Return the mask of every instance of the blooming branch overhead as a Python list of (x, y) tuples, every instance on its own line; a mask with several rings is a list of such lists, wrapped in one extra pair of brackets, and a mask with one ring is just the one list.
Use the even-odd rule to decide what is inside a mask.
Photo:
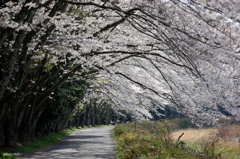
[[(42, 0), (33, 1), (27, 0), (13, 1), (5, 0), (0, 3), (0, 67), (1, 71), (0, 86), (0, 99), (2, 104), (1, 108), (0, 121), (7, 115), (16, 113), (16, 118), (22, 118), (16, 111), (40, 113), (44, 110), (43, 104), (57, 88), (73, 77), (82, 80), (90, 80), (96, 88), (92, 93), (103, 98), (109, 99), (116, 110), (124, 109), (137, 116), (150, 117), (149, 110), (155, 106), (163, 108), (165, 104), (173, 106), (181, 112), (189, 116), (198, 118), (202, 122), (219, 116), (223, 117), (219, 108), (223, 109), (239, 120), (240, 90), (240, 40), (240, 10), (240, 4), (238, 0), (149, 0), (96, 0), (92, 1), (82, 0)], [(16, 102), (9, 101), (10, 97)], [(30, 113), (25, 113), (31, 117)]]

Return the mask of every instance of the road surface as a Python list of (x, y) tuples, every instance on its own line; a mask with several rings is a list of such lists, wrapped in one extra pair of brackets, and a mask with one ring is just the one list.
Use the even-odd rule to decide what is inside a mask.
[(82, 129), (76, 130), (66, 137), (63, 141), (58, 143), (44, 151), (36, 152), (28, 156), (22, 157), (20, 158), (23, 159), (114, 159), (115, 155), (114, 144), (113, 140), (111, 136), (110, 130), (113, 129), (113, 126), (108, 126), (106, 127), (96, 128)]

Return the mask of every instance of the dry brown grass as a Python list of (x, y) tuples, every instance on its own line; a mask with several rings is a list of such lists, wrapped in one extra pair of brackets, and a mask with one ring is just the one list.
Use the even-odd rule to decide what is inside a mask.
[(178, 139), (179, 136), (183, 133), (185, 134), (181, 137), (181, 140), (192, 142), (195, 142), (199, 140), (210, 138), (214, 135), (216, 135), (217, 131), (217, 129), (210, 128), (208, 129), (191, 129), (179, 130), (172, 133), (172, 138), (174, 139)]
[(234, 139), (235, 138), (240, 137), (240, 125), (225, 125), (218, 129), (217, 136), (218, 137), (224, 140)]
[(191, 145), (199, 145), (203, 143), (203, 142), (207, 143), (208, 142), (215, 142), (215, 146), (224, 150), (233, 152), (234, 153), (239, 155), (239, 159), (240, 159), (240, 125), (229, 125), (227, 126), (222, 126), (221, 128), (217, 128), (197, 129), (192, 129), (180, 130), (176, 131), (171, 134), (172, 138), (177, 141), (177, 140), (182, 133), (184, 133), (180, 140), (181, 140)]
[[(233, 150), (234, 152), (238, 152), (239, 154), (240, 155), (240, 125), (226, 125), (228, 126), (224, 126), (218, 129), (218, 131), (216, 135), (218, 139), (219, 138), (220, 139), (219, 144), (222, 148), (223, 147)], [(240, 157), (239, 155), (239, 159)]]

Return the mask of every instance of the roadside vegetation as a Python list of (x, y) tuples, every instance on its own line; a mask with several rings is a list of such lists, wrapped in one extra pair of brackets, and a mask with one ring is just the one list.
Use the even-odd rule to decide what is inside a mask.
[(192, 147), (206, 151), (206, 150), (215, 153), (217, 152), (219, 156), (224, 159), (239, 159), (240, 157), (240, 125), (227, 125), (219, 128), (215, 128), (195, 129), (190, 129), (180, 130), (174, 131), (171, 135), (173, 139), (175, 139), (180, 135), (183, 133), (185, 134), (181, 137), (181, 140), (189, 146)]
[(57, 142), (61, 141), (64, 137), (68, 135), (73, 131), (76, 129), (74, 128), (68, 128), (70, 129), (66, 129), (59, 132), (52, 132), (47, 135), (42, 136), (34, 138), (28, 142), (24, 143), (18, 143), (18, 146), (13, 148), (0, 148), (0, 159), (14, 159), (18, 156), (20, 156), (34, 152), (38, 150), (46, 148)]
[(60, 141), (65, 137), (71, 133), (73, 131), (77, 129), (84, 129), (94, 127), (100, 127), (109, 126), (107, 125), (93, 125), (95, 126), (89, 125), (90, 126), (77, 127), (79, 128), (73, 127), (57, 132), (52, 132), (47, 135), (40, 136), (32, 139), (28, 142), (24, 143), (18, 143), (17, 147), (5, 148), (7, 147), (1, 148), (0, 149), (0, 159), (14, 159), (19, 156), (22, 156), (27, 154), (32, 153), (39, 150), (48, 148), (50, 146)]
[(236, 125), (224, 126), (220, 128), (208, 128), (200, 129), (194, 128), (184, 129), (180, 129), (171, 121), (159, 121), (155, 122), (145, 121), (141, 121), (118, 125), (114, 128), (113, 133), (115, 140), (117, 144), (116, 148), (118, 153), (116, 159), (184, 159), (240, 159), (240, 131), (240, 125)]

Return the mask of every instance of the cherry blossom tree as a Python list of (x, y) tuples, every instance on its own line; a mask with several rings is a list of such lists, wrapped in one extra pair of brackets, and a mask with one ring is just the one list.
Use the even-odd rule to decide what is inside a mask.
[[(116, 62), (118, 62), (122, 59), (116, 60), (116, 56), (124, 58), (123, 66), (126, 58), (131, 60), (128, 64), (137, 65), (133, 62), (131, 57), (136, 57), (147, 60), (142, 60), (140, 65), (145, 71), (135, 71), (125, 73), (126, 67), (122, 66), (107, 68), (101, 63), (101, 67), (111, 73), (112, 77), (114, 73), (120, 76), (126, 78), (139, 86), (149, 90), (161, 97), (169, 100), (178, 106), (179, 110), (193, 117), (196, 115), (201, 122), (208, 121), (207, 118), (212, 118), (221, 115), (218, 110), (219, 105), (237, 118), (239, 118), (239, 51), (239, 4), (236, 0), (231, 2), (225, 1), (180, 1), (174, 0), (170, 1), (126, 1), (122, 2), (125, 10), (117, 8), (115, 3), (106, 2), (103, 6), (93, 2), (83, 3), (92, 6), (113, 10), (121, 16), (120, 20), (109, 24), (98, 32), (97, 36), (107, 37), (109, 43), (115, 40), (111, 33), (107, 33), (106, 29), (118, 29), (125, 30), (118, 37), (122, 35), (127, 35), (128, 31), (137, 36), (131, 42), (131, 36), (117, 45), (119, 46), (112, 51), (91, 51), (96, 56), (103, 55), (109, 62), (113, 53)], [(144, 77), (148, 77), (151, 72), (153, 77), (165, 85), (165, 89), (157, 90), (160, 84), (153, 81), (148, 78), (151, 84), (143, 84)], [(130, 94), (125, 92), (124, 100)], [(129, 46), (126, 50), (120, 46)], [(80, 2), (71, 2), (75, 4), (83, 4)], [(139, 32), (147, 36), (141, 35), (133, 31)], [(124, 21), (124, 26), (118, 23)], [(133, 11), (129, 16), (129, 10)], [(156, 71), (151, 71), (153, 67)], [(133, 97), (129, 98), (133, 102)], [(128, 66), (127, 71), (131, 70)], [(140, 72), (143, 75), (139, 77)], [(132, 26), (135, 30), (130, 29)], [(137, 7), (133, 9), (130, 7)]]
[[(92, 80), (93, 85), (97, 85), (95, 91), (100, 92), (102, 100), (110, 100), (116, 110), (126, 110), (137, 116), (150, 117), (149, 109), (154, 105), (160, 105), (163, 109), (166, 104), (174, 106), (180, 111), (193, 118), (197, 118), (199, 123), (211, 120), (223, 115), (217, 110), (220, 106), (239, 120), (239, 95), (240, 91), (239, 70), (239, 20), (239, 0), (210, 0), (206, 1), (196, 0), (129, 0), (119, 1), (115, 0), (103, 1), (98, 0), (92, 1), (53, 0), (35, 1), (28, 0), (14, 1), (3, 0), (0, 4), (0, 49), (1, 53), (0, 60), (0, 101), (1, 105), (0, 112), (0, 121), (6, 126), (6, 145), (12, 146), (16, 145), (18, 131), (24, 125), (32, 126), (25, 131), (28, 136), (34, 136), (34, 132), (37, 122), (43, 111), (47, 109), (43, 103), (49, 98), (54, 91), (73, 76), (77, 75), (79, 79)], [(93, 76), (100, 79), (94, 81)], [(99, 96), (98, 92), (94, 95)]]

